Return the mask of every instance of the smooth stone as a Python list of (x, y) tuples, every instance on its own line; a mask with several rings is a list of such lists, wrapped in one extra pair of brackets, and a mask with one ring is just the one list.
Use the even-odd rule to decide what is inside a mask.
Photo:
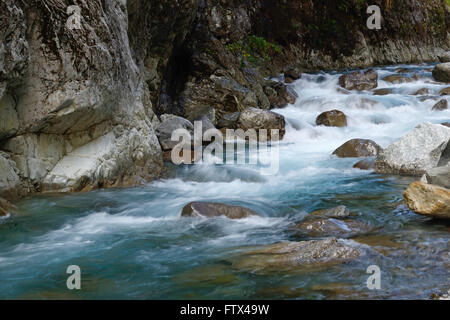
[(420, 89), (413, 94), (414, 95), (427, 95), (431, 93), (431, 90), (427, 88), (424, 88)]
[(241, 219), (246, 218), (252, 216), (258, 216), (258, 214), (254, 211), (245, 207), (228, 205), (220, 203), (200, 202), (192, 202), (185, 206), (182, 211), (181, 216), (184, 217), (205, 217), (210, 218), (224, 216), (231, 219)]
[(242, 129), (245, 130), (253, 129), (257, 130), (266, 129), (269, 136), (272, 137), (271, 133), (271, 129), (278, 130), (279, 138), (282, 139), (285, 133), (286, 122), (284, 117), (281, 115), (271, 111), (253, 108), (249, 108), (240, 113), (237, 126)]
[(441, 100), (435, 104), (432, 108), (433, 111), (440, 111), (447, 110), (448, 108), (448, 103), (446, 99), (443, 99)]
[(353, 220), (348, 219), (344, 220), (329, 218), (325, 219), (321, 218), (302, 222), (294, 226), (294, 230), (298, 231), (302, 234), (305, 234), (309, 236), (316, 237), (332, 236), (339, 237), (346, 237), (370, 231), (370, 226), (364, 223)]
[(403, 83), (412, 82), (412, 79), (407, 77), (396, 75), (393, 75), (385, 77), (381, 80), (392, 83), (393, 84), (399, 84)]
[(176, 141), (172, 141), (171, 138), (174, 131), (178, 129), (183, 129), (188, 130), (192, 135), (194, 128), (193, 124), (188, 120), (184, 118), (178, 116), (166, 114), (161, 116), (161, 122), (156, 129), (156, 134), (163, 149), (164, 150), (171, 150), (180, 142)]
[(426, 171), (425, 175), (428, 183), (442, 187), (450, 189), (450, 165), (445, 166), (437, 167), (436, 167)]
[(445, 88), (439, 91), (439, 94), (442, 96), (446, 95), (450, 95), (450, 87), (446, 87), (448, 88)]
[(347, 119), (346, 115), (342, 112), (338, 110), (333, 110), (322, 113), (318, 116), (316, 120), (316, 125), (322, 125), (330, 127), (346, 127), (347, 125)]
[(381, 88), (383, 89), (378, 89), (373, 92), (374, 95), (381, 96), (392, 94), (393, 94), (393, 89), (387, 88)]
[(440, 219), (450, 219), (450, 190), (445, 188), (421, 182), (413, 182), (404, 193), (404, 201), (411, 210), (418, 214)]
[(434, 68), (433, 73), (432, 73), (435, 80), (448, 83), (450, 82), (450, 62), (446, 62), (448, 63), (442, 63), (438, 65)]
[(371, 140), (365, 139), (352, 139), (341, 146), (332, 153), (341, 158), (349, 158), (366, 157), (370, 157), (378, 155), (382, 150), (382, 149), (378, 144)]

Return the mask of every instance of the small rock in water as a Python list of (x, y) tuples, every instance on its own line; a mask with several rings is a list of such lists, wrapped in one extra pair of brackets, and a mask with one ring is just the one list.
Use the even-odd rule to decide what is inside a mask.
[(450, 62), (446, 62), (448, 63), (443, 63), (438, 65), (434, 68), (433, 73), (432, 73), (435, 80), (442, 82), (450, 83)]
[(339, 79), (339, 85), (344, 88), (348, 90), (357, 90), (359, 91), (375, 89), (378, 85), (378, 73), (372, 70), (367, 70), (365, 73), (358, 71), (343, 75)]
[(329, 209), (318, 210), (311, 213), (310, 214), (311, 216), (315, 216), (333, 218), (339, 218), (346, 217), (350, 216), (350, 212), (348, 208), (344, 205)]
[(382, 80), (395, 84), (399, 84), (407, 82), (412, 82), (412, 79), (407, 77), (396, 75), (393, 75), (385, 77)]
[(413, 182), (404, 193), (404, 198), (405, 202), (410, 209), (416, 213), (427, 216), (440, 219), (450, 219), (450, 190), (445, 188), (421, 182)]
[(321, 114), (317, 117), (316, 122), (317, 125), (322, 125), (330, 127), (346, 127), (347, 125), (347, 119), (346, 115), (342, 112), (338, 110), (331, 110), (333, 111), (328, 111)]
[(312, 237), (334, 236), (343, 237), (347, 237), (367, 232), (371, 229), (369, 225), (353, 220), (342, 220), (331, 218), (325, 219), (318, 219), (308, 220), (300, 223), (294, 226), (294, 231), (295, 230)]
[(432, 110), (435, 111), (440, 111), (447, 110), (448, 108), (448, 103), (446, 99), (443, 99), (441, 100), (433, 106)]
[(377, 155), (383, 150), (378, 144), (371, 140), (363, 139), (352, 139), (344, 144), (333, 152), (333, 154), (341, 158), (347, 158), (368, 157), (372, 157)]
[(362, 170), (375, 170), (375, 159), (364, 159), (366, 160), (362, 160), (356, 163), (353, 167), (354, 168)]
[(426, 88), (421, 88), (423, 89), (420, 89), (413, 94), (414, 95), (427, 95), (431, 93), (430, 89)]
[(360, 253), (356, 248), (350, 246), (335, 238), (326, 238), (328, 239), (296, 242), (284, 242), (250, 250), (245, 252), (232, 262), (232, 267), (242, 271), (258, 273), (265, 273), (296, 272), (300, 271), (304, 268), (309, 268), (306, 270), (315, 270), (319, 267), (323, 267), (330, 266), (348, 261), (359, 257)]
[(393, 89), (387, 88), (381, 88), (383, 89), (379, 89), (375, 90), (373, 94), (378, 96), (382, 96), (386, 95), (393, 94)]
[(208, 218), (224, 216), (231, 219), (241, 219), (246, 218), (252, 216), (257, 216), (258, 214), (252, 210), (244, 207), (228, 205), (219, 203), (199, 202), (192, 202), (187, 205), (183, 208), (181, 216), (184, 217), (208, 217)]

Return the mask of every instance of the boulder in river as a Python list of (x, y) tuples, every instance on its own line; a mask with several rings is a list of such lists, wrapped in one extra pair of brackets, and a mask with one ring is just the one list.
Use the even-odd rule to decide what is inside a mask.
[(437, 65), (434, 69), (432, 74), (433, 74), (434, 79), (438, 81), (443, 82), (449, 83), (450, 81), (450, 62), (446, 62), (448, 63), (442, 63)]
[(289, 67), (284, 70), (284, 72), (285, 78), (288, 79), (292, 80), (296, 80), (300, 79), (302, 75), (300, 70), (297, 68), (293, 67)]
[(442, 99), (433, 106), (432, 110), (435, 111), (440, 111), (447, 110), (448, 108), (448, 103), (446, 99)]
[(342, 205), (337, 207), (328, 209), (318, 210), (313, 212), (308, 215), (313, 216), (324, 217), (333, 218), (341, 218), (350, 216), (350, 212), (348, 208)]
[(404, 193), (404, 198), (405, 202), (410, 209), (416, 213), (434, 218), (445, 219), (450, 219), (450, 190), (445, 188), (421, 182), (413, 182)]
[(253, 249), (243, 253), (232, 262), (232, 267), (242, 271), (266, 274), (264, 273), (297, 272), (305, 268), (312, 270), (345, 262), (359, 257), (360, 253), (356, 248), (350, 246), (335, 238), (326, 238), (328, 239), (296, 242), (284, 242)]
[(375, 159), (365, 159), (356, 163), (353, 167), (353, 168), (363, 170), (375, 170)]
[(279, 134), (279, 138), (282, 139), (285, 133), (286, 122), (284, 117), (281, 115), (271, 111), (254, 108), (249, 108), (240, 113), (237, 126), (244, 130), (253, 129), (258, 130), (263, 129), (267, 129), (267, 132), (270, 136), (272, 128), (278, 130)]
[(439, 165), (446, 165), (445, 161), (442, 157), (450, 139), (450, 128), (437, 124), (433, 124), (426, 122), (421, 124), (411, 131), (405, 136), (381, 152), (377, 157), (375, 164), (376, 173), (384, 173), (417, 176), (423, 175), (425, 171), (433, 168)]
[(166, 114), (161, 116), (161, 122), (156, 129), (156, 134), (159, 140), (161, 145), (164, 150), (171, 150), (180, 142), (171, 140), (172, 134), (175, 130), (180, 129), (184, 129), (188, 130), (192, 135), (194, 128), (192, 123), (188, 120), (184, 118), (178, 116)]
[(342, 75), (339, 79), (339, 85), (344, 88), (348, 90), (357, 90), (359, 91), (375, 89), (378, 85), (378, 74), (373, 70), (368, 70), (364, 72), (357, 71), (347, 74)]
[(184, 217), (206, 217), (210, 218), (223, 216), (232, 219), (241, 219), (253, 216), (259, 215), (254, 211), (245, 207), (228, 205), (220, 203), (202, 202), (192, 202), (187, 205), (183, 208), (181, 216)]
[(332, 218), (320, 219), (307, 220), (300, 223), (294, 226), (294, 230), (302, 234), (307, 235), (313, 237), (335, 236), (336, 237), (347, 237), (367, 232), (371, 229), (369, 225), (355, 220), (348, 219), (344, 220)]
[(347, 119), (346, 115), (342, 112), (338, 110), (332, 110), (323, 113), (318, 116), (316, 120), (316, 124), (331, 127), (346, 127), (347, 125)]
[(375, 142), (371, 140), (365, 139), (352, 139), (341, 146), (332, 153), (341, 158), (347, 158), (368, 157), (372, 157), (378, 155), (383, 149)]
[(284, 84), (280, 82), (272, 81), (267, 81), (264, 90), (266, 94), (270, 104), (270, 109), (283, 108), (290, 104), (294, 104), (298, 96), (298, 95), (293, 88)]
[(450, 189), (450, 163), (449, 165), (437, 167), (426, 171), (425, 177), (428, 183), (442, 187)]

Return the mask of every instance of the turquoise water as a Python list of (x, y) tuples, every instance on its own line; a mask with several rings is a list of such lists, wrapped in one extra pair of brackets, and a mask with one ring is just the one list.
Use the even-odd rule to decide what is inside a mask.
[[(206, 164), (176, 168), (168, 167), (168, 178), (153, 182), (144, 187), (101, 191), (79, 194), (37, 196), (23, 200), (18, 205), (20, 214), (0, 221), (0, 299), (316, 299), (407, 299), (412, 298), (427, 299), (432, 293), (448, 291), (450, 282), (449, 225), (416, 215), (407, 209), (402, 200), (402, 193), (414, 178), (379, 175), (351, 168), (359, 159), (338, 159), (329, 155), (336, 148), (351, 138), (370, 138), (385, 147), (423, 121), (438, 123), (450, 120), (450, 111), (432, 112), (433, 100), (423, 101), (412, 93), (424, 87), (430, 88), (434, 95), (445, 86), (432, 82), (431, 73), (427, 66), (395, 66), (377, 70), (381, 77), (394, 73), (397, 67), (407, 67), (424, 77), (411, 83), (395, 85), (380, 81), (379, 88), (390, 87), (395, 88), (394, 95), (374, 96), (370, 93), (343, 94), (337, 91), (338, 72), (306, 75), (293, 85), (300, 97), (295, 105), (276, 111), (284, 115), (288, 120), (287, 136), (277, 148), (280, 158), (280, 170), (275, 176), (262, 176), (257, 167)], [(232, 258), (248, 246), (266, 245), (288, 240), (295, 241), (310, 239), (292, 233), (291, 226), (303, 220), (309, 211), (346, 204), (356, 220), (371, 225), (371, 232), (353, 236), (344, 240), (361, 251), (361, 256), (356, 260), (316, 271), (267, 274), (253, 274), (232, 267)], [(243, 220), (180, 218), (181, 208), (191, 201), (212, 201), (247, 206), (261, 215)], [(315, 118), (319, 113), (332, 109), (343, 110), (349, 117), (349, 128), (314, 127)], [(69, 291), (66, 287), (68, 265), (79, 265), (82, 271), (82, 291)], [(371, 265), (379, 265), (382, 272), (382, 289), (373, 291), (368, 290), (366, 268)]]

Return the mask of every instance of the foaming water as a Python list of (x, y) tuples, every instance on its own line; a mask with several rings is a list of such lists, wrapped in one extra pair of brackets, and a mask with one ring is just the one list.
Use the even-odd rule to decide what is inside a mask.
[[(97, 298), (153, 299), (220, 298), (230, 299), (255, 298), (425, 298), (448, 285), (448, 226), (433, 222), (412, 213), (402, 204), (402, 192), (413, 179), (378, 175), (352, 168), (359, 159), (338, 159), (330, 154), (340, 145), (353, 138), (373, 139), (384, 148), (424, 121), (439, 123), (450, 120), (450, 111), (430, 111), (439, 98), (437, 93), (446, 86), (433, 82), (429, 66), (394, 66), (379, 69), (379, 88), (392, 89), (392, 94), (377, 96), (370, 92), (343, 92), (338, 85), (339, 72), (307, 74), (292, 85), (300, 96), (295, 104), (275, 111), (287, 118), (287, 134), (277, 148), (280, 164), (280, 171), (272, 176), (263, 176), (258, 165), (215, 165), (210, 162), (172, 169), (172, 178), (155, 181), (145, 187), (56, 196), (39, 196), (24, 200), (19, 205), (21, 215), (0, 220), (0, 298)], [(309, 212), (338, 205), (349, 207), (355, 220), (369, 225), (375, 231), (343, 240), (367, 252), (354, 262), (307, 274), (258, 276), (230, 268), (229, 256), (240, 252), (246, 246), (267, 245), (282, 241), (295, 241), (309, 239), (294, 234), (291, 227), (305, 218)], [(191, 201), (212, 201), (244, 206), (256, 211), (261, 215), (240, 220), (189, 218), (180, 218), (181, 209)], [(314, 125), (319, 113), (334, 109), (342, 110), (348, 117), (348, 128), (331, 128)], [(369, 291), (365, 288), (367, 265), (378, 264), (383, 270), (383, 291)], [(65, 289), (66, 269), (70, 265), (79, 265), (83, 273), (83, 290), (74, 293)], [(406, 68), (404, 75), (418, 74), (417, 81), (395, 85), (381, 79), (394, 74), (399, 67)], [(422, 87), (431, 90), (427, 97), (412, 95)], [(344, 230), (347, 225), (335, 220)], [(420, 282), (410, 280), (419, 278)]]

